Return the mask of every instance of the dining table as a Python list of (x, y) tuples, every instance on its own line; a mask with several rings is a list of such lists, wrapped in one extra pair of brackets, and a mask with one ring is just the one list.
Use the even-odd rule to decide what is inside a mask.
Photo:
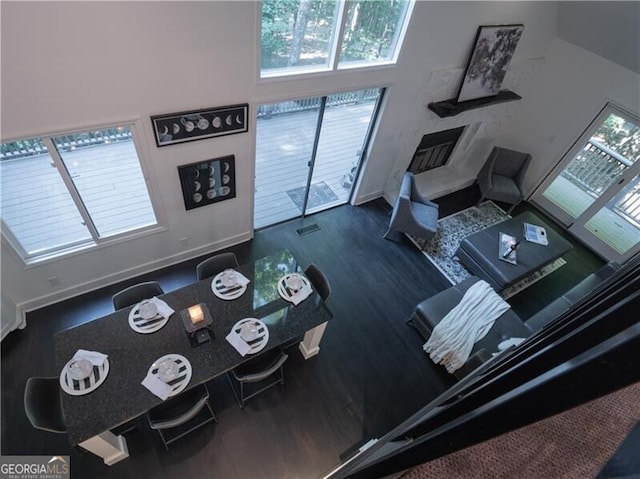
[[(277, 289), (284, 276), (296, 273), (305, 277), (300, 262), (287, 250), (282, 250), (253, 262), (241, 265), (234, 270), (247, 280), (246, 290), (233, 299), (223, 299), (214, 293), (214, 278), (206, 278), (157, 297), (175, 311), (161, 328), (152, 332), (135, 330), (130, 321), (133, 305), (75, 327), (57, 332), (54, 337), (56, 366), (62, 378), (70, 361), (79, 350), (102, 353), (107, 357), (108, 365), (99, 385), (86, 394), (65, 392), (61, 382), (62, 404), (69, 442), (73, 446), (79, 446), (99, 456), (110, 466), (130, 456), (125, 437), (110, 431), (142, 415), (164, 401), (142, 384), (154, 363), (166, 355), (178, 355), (184, 357), (190, 365), (190, 378), (184, 390), (199, 385), (228, 372), (254, 356), (250, 352), (244, 356), (226, 338), (236, 323), (246, 318), (259, 319), (268, 329), (268, 340), (259, 352), (265, 352), (304, 337), (298, 346), (305, 360), (319, 353), (320, 341), (332, 313), (313, 286), (308, 297), (297, 304), (286, 299)], [(195, 305), (203, 305), (209, 317), (208, 332), (209, 339), (198, 343), (188, 331), (182, 318), (186, 311)]]

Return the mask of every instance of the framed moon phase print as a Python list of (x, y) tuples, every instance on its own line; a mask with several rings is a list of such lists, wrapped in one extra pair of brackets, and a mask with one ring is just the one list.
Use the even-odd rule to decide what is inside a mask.
[(195, 110), (169, 114), (152, 116), (151, 119), (155, 135), (156, 143), (158, 147), (202, 139), (239, 133), (248, 132), (248, 104), (242, 104), (211, 108), (204, 110)]
[(185, 207), (188, 210), (236, 197), (235, 178), (235, 159), (234, 155), (227, 156), (186, 165), (178, 166), (178, 170), (180, 179)]

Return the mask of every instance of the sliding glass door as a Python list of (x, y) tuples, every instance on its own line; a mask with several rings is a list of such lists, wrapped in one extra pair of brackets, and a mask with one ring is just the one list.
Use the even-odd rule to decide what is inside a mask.
[(532, 198), (535, 203), (567, 226), (569, 231), (608, 260), (622, 262), (640, 250), (640, 167), (640, 119), (611, 105), (607, 105), (581, 137), (558, 168), (538, 189)]
[(346, 203), (350, 200), (361, 160), (364, 156), (382, 93), (382, 89), (371, 89), (263, 105), (258, 108), (257, 119), (256, 163), (254, 207), (254, 228), (259, 228), (320, 211)]

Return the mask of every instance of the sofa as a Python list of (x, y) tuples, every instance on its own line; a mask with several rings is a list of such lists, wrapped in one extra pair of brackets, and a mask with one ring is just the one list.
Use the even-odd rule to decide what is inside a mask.
[[(454, 376), (462, 378), (478, 366), (492, 357), (493, 353), (498, 352), (498, 344), (504, 340), (511, 338), (526, 338), (533, 334), (533, 330), (526, 326), (516, 313), (509, 309), (496, 320), (493, 326), (483, 338), (476, 342), (465, 365), (454, 372)], [(407, 323), (415, 328), (426, 341), (435, 327), (454, 306), (458, 304), (468, 289), (481, 278), (473, 276), (460, 283), (436, 294), (418, 304)]]
[[(615, 263), (608, 263), (597, 271), (591, 274), (524, 322), (511, 308), (499, 317), (484, 338), (476, 342), (465, 365), (453, 373), (458, 379), (467, 375), (481, 364), (492, 358), (494, 354), (498, 352), (498, 346), (502, 341), (512, 338), (527, 338), (566, 311), (574, 304), (617, 271), (620, 267)], [(480, 279), (474, 275), (460, 283), (444, 290), (418, 304), (407, 323), (418, 331), (422, 337), (426, 341), (435, 327), (454, 306), (458, 304), (467, 290)]]

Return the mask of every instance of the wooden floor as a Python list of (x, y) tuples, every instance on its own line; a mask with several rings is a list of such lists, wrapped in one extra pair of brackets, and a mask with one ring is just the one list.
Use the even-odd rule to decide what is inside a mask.
[[(56, 376), (52, 333), (102, 316), (112, 311), (111, 294), (141, 280), (157, 279), (167, 292), (195, 280), (195, 266), (200, 258), (29, 313), (27, 329), (13, 332), (2, 343), (2, 402), (1, 451), (3, 455), (45, 454), (70, 455), (72, 477), (165, 478), (215, 477), (220, 478), (310, 478), (322, 476), (362, 444), (385, 433), (453, 384), (453, 377), (431, 363), (422, 350), (422, 341), (416, 331), (404, 324), (418, 302), (449, 286), (447, 281), (402, 234), (390, 241), (382, 239), (391, 210), (382, 199), (355, 208), (347, 205), (257, 232), (253, 241), (232, 248), (241, 263), (251, 261), (286, 247), (306, 266), (313, 261), (325, 272), (334, 290), (328, 304), (334, 315), (325, 333), (319, 355), (305, 362), (296, 351), (285, 365), (285, 388), (275, 388), (250, 401), (244, 410), (239, 410), (225, 377), (214, 379), (209, 385), (219, 424), (207, 426), (180, 440), (167, 453), (156, 436), (141, 419), (139, 429), (127, 434), (131, 457), (109, 468), (96, 457), (69, 447), (65, 436), (33, 430), (24, 413), (22, 399), (25, 381), (29, 376)], [(567, 257), (568, 264), (510, 300), (517, 313), (526, 318), (599, 266), (602, 262), (578, 245)], [(471, 188), (441, 199), (441, 217), (474, 204), (477, 192)], [(295, 229), (316, 223), (321, 229), (300, 237)]]

